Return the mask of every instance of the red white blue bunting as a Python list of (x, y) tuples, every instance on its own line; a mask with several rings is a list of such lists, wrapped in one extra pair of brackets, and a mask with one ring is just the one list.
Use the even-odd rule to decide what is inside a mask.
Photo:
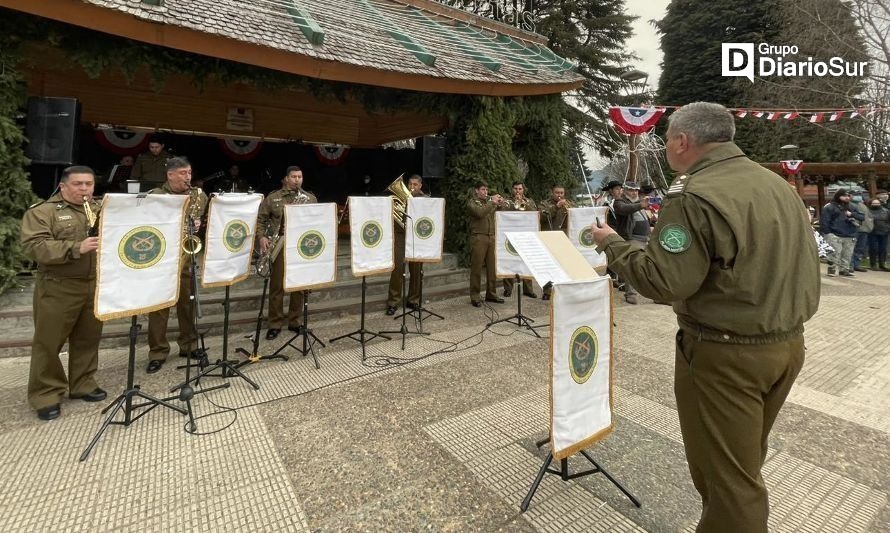
[(96, 129), (95, 134), (98, 143), (107, 150), (119, 155), (136, 155), (146, 150), (149, 143), (149, 138), (147, 134), (123, 129)]
[(222, 149), (230, 159), (238, 161), (245, 161), (255, 158), (259, 153), (263, 145), (262, 141), (251, 139), (225, 138), (219, 139)]
[(620, 132), (627, 135), (634, 135), (646, 133), (653, 129), (665, 112), (665, 107), (650, 107), (646, 108), (632, 107), (611, 107), (609, 110), (609, 115), (616, 129)]
[(336, 166), (341, 164), (345, 159), (348, 154), (349, 148), (344, 146), (327, 145), (325, 146), (314, 146), (313, 150), (321, 163), (327, 166)]

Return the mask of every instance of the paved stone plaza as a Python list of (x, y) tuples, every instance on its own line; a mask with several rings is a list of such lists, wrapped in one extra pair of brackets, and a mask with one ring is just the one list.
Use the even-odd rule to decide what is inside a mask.
[[(518, 508), (545, 455), (534, 446), (547, 430), (547, 340), (505, 324), (480, 334), (491, 311), (471, 307), (467, 296), (429, 304), (448, 320), (426, 320), (429, 337), (410, 336), (402, 353), (399, 339), (371, 342), (364, 365), (357, 343), (346, 340), (318, 349), (321, 371), (307, 358), (257, 363), (244, 369), (261, 387), (258, 392), (234, 378), (230, 388), (199, 395), (193, 403), (201, 436), (185, 433), (185, 416), (157, 408), (128, 428), (111, 426), (85, 464), (77, 459), (103, 420), (99, 405), (70, 400), (62, 403), (62, 418), (48, 423), (39, 421), (25, 403), (28, 357), (0, 358), (0, 531), (415, 531), (692, 531), (700, 509), (685, 463), (672, 389), (674, 319), (670, 308), (650, 303), (629, 307), (616, 292), (615, 432), (588, 451), (643, 502), (638, 510), (601, 475), (564, 483), (554, 476), (546, 477), (526, 514)], [(820, 312), (808, 325), (807, 362), (774, 429), (764, 473), (771, 492), (771, 531), (890, 531), (890, 274), (867, 272), (853, 279), (825, 278)], [(126, 348), (106, 348), (101, 351), (99, 381), (113, 396), (124, 389), (127, 357)], [(137, 382), (150, 394), (162, 395), (185, 375), (170, 362), (156, 375), (144, 375), (147, 348), (142, 344), (137, 355)], [(358, 316), (312, 324), (323, 340), (358, 328)], [(547, 321), (547, 307), (539, 300), (522, 300), (525, 312), (539, 321)], [(397, 329), (397, 323), (375, 311), (368, 329)], [(221, 336), (213, 330), (207, 342), (213, 359), (220, 357)], [(231, 336), (230, 349), (249, 344), (240, 334)], [(514, 312), (512, 305), (493, 305), (501, 317)], [(288, 338), (283, 336), (260, 351), (268, 354)], [(585, 466), (572, 458), (571, 468)]]

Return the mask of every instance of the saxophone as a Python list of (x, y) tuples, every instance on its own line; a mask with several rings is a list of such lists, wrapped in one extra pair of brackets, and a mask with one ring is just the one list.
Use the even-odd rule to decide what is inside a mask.
[(201, 205), (199, 201), (200, 195), (200, 190), (196, 188), (192, 188), (189, 193), (189, 205), (187, 210), (185, 235), (184, 236), (181, 245), (183, 252), (189, 255), (194, 255), (200, 252), (203, 246), (202, 242), (198, 236), (194, 233), (194, 221), (200, 218)]
[(98, 226), (98, 214), (92, 210), (90, 203), (91, 198), (87, 196), (83, 196), (83, 209), (88, 222), (89, 228), (87, 232), (87, 237), (93, 237), (98, 236), (99, 227)]
[[(282, 213), (282, 218), (278, 228), (274, 235), (269, 236), (270, 243), (266, 251), (261, 253), (257, 259), (256, 266), (256, 270), (257, 274), (263, 277), (270, 277), (273, 264), (281, 250), (284, 244), (283, 235), (283, 231), (284, 218)], [(311, 198), (300, 188), (297, 195), (291, 197), (287, 204), (302, 204), (309, 203)]]

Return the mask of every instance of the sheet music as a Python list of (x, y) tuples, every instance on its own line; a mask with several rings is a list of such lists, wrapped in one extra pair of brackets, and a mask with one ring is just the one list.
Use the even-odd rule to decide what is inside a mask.
[(569, 275), (555, 259), (548, 248), (544, 245), (538, 237), (537, 232), (506, 232), (506, 236), (518, 253), (539, 285), (543, 286), (549, 282), (555, 283), (560, 282), (573, 281)]

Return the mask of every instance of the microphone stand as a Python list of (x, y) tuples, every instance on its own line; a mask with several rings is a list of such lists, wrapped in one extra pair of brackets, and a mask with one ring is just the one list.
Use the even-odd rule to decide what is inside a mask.
[[(186, 403), (189, 419), (189, 432), (195, 432), (197, 428), (193, 414), (191, 402), (194, 395), (229, 387), (229, 382), (216, 386), (195, 391), (190, 384), (193, 380), (198, 385), (200, 374), (195, 378), (191, 378), (190, 371), (192, 365), (202, 368), (207, 365), (207, 356), (203, 333), (199, 332), (198, 321), (202, 314), (198, 293), (196, 257), (197, 253), (189, 253), (190, 283), (191, 291), (190, 300), (193, 312), (193, 330), (199, 343), (200, 360), (197, 365), (193, 365), (190, 360), (184, 366), (186, 370), (186, 377), (185, 381), (171, 388), (170, 393), (179, 390), (179, 394), (165, 399), (165, 400), (178, 399)], [(196, 234), (194, 220), (190, 215), (186, 217), (187, 227), (187, 235), (191, 237)]]

